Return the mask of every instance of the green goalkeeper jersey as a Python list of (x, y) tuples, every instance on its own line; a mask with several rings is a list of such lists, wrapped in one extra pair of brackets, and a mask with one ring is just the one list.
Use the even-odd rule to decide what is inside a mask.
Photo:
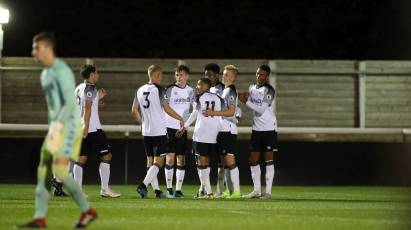
[(80, 113), (79, 108), (76, 104), (75, 93), (74, 95), (75, 85), (74, 74), (67, 64), (57, 58), (52, 66), (43, 70), (41, 74), (41, 84), (43, 91), (44, 91), (48, 109), (48, 120), (49, 124), (54, 121), (59, 121), (63, 123), (65, 131), (76, 133), (77, 129), (81, 127)]

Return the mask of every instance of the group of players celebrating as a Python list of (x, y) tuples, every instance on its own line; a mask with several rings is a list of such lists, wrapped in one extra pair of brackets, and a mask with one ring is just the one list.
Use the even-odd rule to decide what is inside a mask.
[[(201, 184), (196, 197), (204, 199), (217, 198), (251, 198), (270, 199), (274, 172), (273, 155), (277, 148), (277, 124), (274, 112), (275, 90), (269, 83), (270, 68), (266, 65), (259, 66), (256, 72), (256, 83), (250, 86), (248, 92), (237, 93), (235, 84), (239, 71), (235, 65), (226, 65), (223, 70), (223, 82), (220, 82), (220, 67), (216, 64), (206, 64), (204, 71), (205, 76), (197, 81), (195, 88), (188, 84), (190, 69), (184, 65), (179, 65), (175, 70), (175, 83), (165, 88), (161, 87), (162, 71), (161, 66), (151, 65), (148, 69), (149, 82), (137, 89), (132, 106), (132, 115), (140, 123), (147, 160), (147, 173), (142, 183), (138, 185), (137, 192), (143, 199), (148, 197), (147, 187), (151, 184), (157, 198), (166, 197), (160, 189), (157, 178), (160, 169), (164, 166), (168, 198), (184, 198), (182, 189), (185, 173), (185, 157), (187, 150), (187, 128), (195, 121), (192, 150), (196, 157), (197, 170)], [(81, 211), (80, 218), (75, 224), (75, 228), (83, 228), (97, 218), (97, 213), (90, 205), (81, 187), (83, 174), (83, 167), (91, 154), (97, 155), (100, 160), (99, 171), (101, 179), (101, 188), (100, 195), (104, 197), (118, 197), (122, 195), (111, 190), (109, 186), (111, 151), (99, 119), (99, 109), (104, 105), (103, 98), (107, 95), (104, 89), (97, 89), (96, 84), (100, 76), (94, 65), (84, 65), (80, 72), (85, 81), (75, 88), (74, 75), (70, 68), (56, 56), (55, 49), (56, 44), (53, 35), (48, 33), (40, 33), (33, 38), (32, 56), (45, 67), (41, 75), (41, 85), (45, 95), (49, 114), (49, 130), (41, 148), (40, 161), (38, 168), (34, 219), (17, 227), (28, 228), (41, 228), (46, 227), (45, 217), (47, 212), (50, 189), (49, 179), (53, 178), (51, 183), (55, 188), (55, 195), (60, 196), (65, 195), (62, 189), (63, 183)], [(238, 123), (241, 112), (238, 106), (239, 100), (253, 111), (253, 123), (250, 147), (251, 151), (249, 161), (254, 188), (251, 193), (242, 196), (240, 190), (239, 170), (236, 164)], [(210, 180), (210, 157), (217, 153), (219, 157), (218, 178), (216, 193), (212, 191)], [(260, 154), (264, 155), (266, 170), (265, 180), (266, 188), (265, 193), (261, 191)], [(75, 162), (72, 177), (68, 170), (70, 162)], [(176, 166), (176, 186), (173, 192), (173, 181), (175, 164)]]
[[(270, 199), (274, 173), (273, 154), (277, 149), (277, 135), (276, 118), (274, 112), (274, 103), (275, 93), (274, 89), (269, 83), (270, 68), (266, 65), (259, 66), (256, 72), (256, 83), (250, 86), (248, 92), (237, 93), (235, 83), (239, 72), (237, 67), (233, 65), (224, 66), (222, 84), (219, 80), (220, 68), (217, 64), (212, 63), (205, 65), (204, 72), (205, 76), (197, 81), (195, 89), (187, 84), (190, 72), (188, 67), (180, 64), (175, 70), (175, 83), (165, 88), (160, 85), (162, 78), (162, 70), (160, 66), (151, 65), (148, 69), (149, 82), (142, 86), (136, 91), (132, 109), (135, 118), (141, 125), (147, 159), (147, 173), (142, 183), (136, 189), (143, 199), (148, 197), (147, 187), (151, 184), (158, 198), (164, 196), (158, 186), (157, 176), (165, 161), (165, 175), (167, 187), (167, 198), (183, 197), (182, 188), (185, 172), (185, 157), (187, 146), (187, 128), (195, 121), (192, 150), (196, 157), (197, 170), (201, 185), (196, 197), (205, 199), (214, 198), (251, 198)], [(251, 193), (242, 196), (240, 190), (239, 172), (236, 162), (237, 147), (238, 101), (240, 101), (253, 111), (253, 124), (251, 140), (251, 151), (249, 160), (254, 189)], [(219, 156), (217, 191), (213, 193), (210, 181), (210, 158), (216, 152)], [(261, 183), (260, 154), (264, 154), (266, 169), (266, 188), (265, 193), (261, 193)], [(176, 184), (176, 192), (173, 192), (173, 179), (175, 159), (177, 159)], [(226, 184), (226, 190), (222, 189)]]

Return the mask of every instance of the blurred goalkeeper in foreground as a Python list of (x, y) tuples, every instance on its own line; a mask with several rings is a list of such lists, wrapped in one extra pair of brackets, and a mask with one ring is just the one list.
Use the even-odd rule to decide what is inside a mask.
[(74, 228), (84, 228), (92, 221), (97, 218), (96, 212), (91, 208), (80, 187), (68, 173), (68, 164), (70, 160), (77, 160), (82, 140), (82, 130), (79, 109), (75, 102), (74, 90), (75, 86), (74, 75), (70, 68), (61, 60), (56, 57), (55, 50), (55, 41), (53, 35), (46, 33), (40, 33), (33, 38), (32, 55), (39, 63), (45, 67), (41, 74), (41, 86), (45, 94), (48, 110), (49, 130), (41, 149), (40, 161), (37, 173), (37, 182), (35, 202), (35, 211), (34, 218), (26, 224), (17, 226), (23, 228), (46, 228), (45, 218), (47, 211), (50, 194), (50, 188), (46, 180), (51, 177), (53, 171), (55, 176), (66, 186), (72, 197), (81, 210), (80, 217)]

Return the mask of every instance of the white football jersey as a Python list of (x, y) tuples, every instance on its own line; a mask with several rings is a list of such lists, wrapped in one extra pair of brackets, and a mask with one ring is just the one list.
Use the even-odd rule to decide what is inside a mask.
[[(190, 114), (190, 105), (195, 102), (195, 97), (196, 93), (194, 88), (188, 85), (182, 88), (175, 84), (169, 86), (166, 90), (165, 99), (169, 106), (186, 121)], [(174, 129), (180, 129), (180, 122), (174, 118), (166, 114), (166, 127)]]
[(206, 117), (201, 113), (207, 109), (211, 109), (217, 111), (221, 111), (224, 106), (224, 100), (216, 94), (208, 92), (205, 92), (201, 95), (199, 95), (196, 101), (196, 110), (198, 111), (193, 135), (193, 141), (205, 143), (216, 144), (217, 135), (220, 130), (220, 116), (210, 116)]
[(268, 131), (277, 130), (277, 122), (275, 114), (275, 89), (269, 84), (267, 83), (259, 87), (255, 84), (249, 87), (249, 97), (246, 105), (253, 110), (253, 124), (252, 129), (256, 131)]
[(98, 91), (95, 85), (85, 82), (77, 86), (75, 90), (75, 95), (77, 99), (78, 104), (80, 107), (80, 112), (82, 119), (82, 123), (84, 126), (84, 122), (85, 108), (84, 108), (86, 101), (90, 101), (92, 102), (91, 113), (89, 122), (89, 126), (88, 133), (95, 132), (99, 129), (102, 129), (99, 117), (99, 100)]
[(141, 87), (136, 91), (133, 104), (139, 106), (142, 122), (142, 136), (162, 136), (166, 135), (165, 113), (163, 108), (163, 104), (166, 103), (165, 98), (165, 89), (161, 86), (154, 84), (147, 83)]
[(225, 87), (225, 85), (220, 82), (219, 81), (216, 85), (210, 88), (210, 92), (213, 93), (214, 93), (221, 97), (224, 89)]
[[(220, 117), (221, 127), (221, 132), (229, 132), (232, 134), (238, 134), (237, 125), (238, 121), (236, 117), (236, 110), (234, 114), (232, 117), (228, 117), (222, 116)], [(234, 85), (230, 85), (224, 89), (221, 97), (223, 98), (226, 104), (227, 110), (230, 105), (233, 105), (237, 111), (238, 97), (237, 92), (235, 87)]]

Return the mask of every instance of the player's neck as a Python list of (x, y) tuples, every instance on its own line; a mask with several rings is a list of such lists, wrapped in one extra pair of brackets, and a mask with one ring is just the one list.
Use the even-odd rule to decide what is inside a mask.
[(44, 60), (43, 64), (48, 68), (52, 67), (57, 59), (57, 57), (53, 55), (54, 56), (51, 56), (47, 58), (45, 59), (47, 60)]
[(181, 88), (185, 88), (187, 84), (188, 83), (176, 83), (177, 86)]

